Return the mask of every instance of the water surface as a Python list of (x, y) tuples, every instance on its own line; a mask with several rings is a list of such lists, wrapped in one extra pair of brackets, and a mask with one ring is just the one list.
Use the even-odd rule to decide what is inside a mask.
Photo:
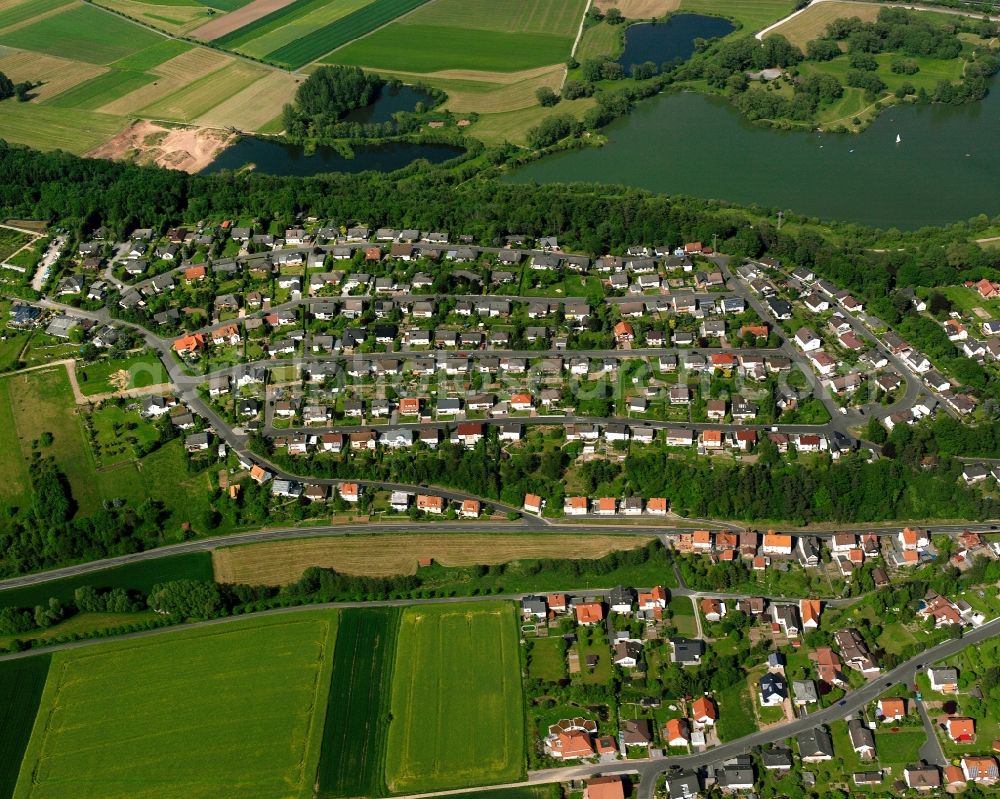
[(911, 229), (966, 219), (981, 213), (1000, 214), (1000, 82), (994, 82), (992, 91), (982, 102), (959, 106), (909, 105), (886, 109), (863, 134), (839, 134), (778, 130), (751, 125), (725, 99), (695, 93), (667, 94), (639, 104), (634, 112), (605, 128), (609, 141), (605, 147), (568, 151), (533, 162), (510, 176), (514, 182), (592, 182), (619, 183), (661, 192), (727, 200), (743, 204), (758, 204), (824, 218)]
[(618, 62), (628, 72), (631, 66), (651, 61), (659, 67), (666, 62), (689, 59), (694, 54), (696, 38), (709, 39), (723, 37), (735, 30), (735, 26), (728, 20), (718, 17), (693, 14), (677, 14), (662, 22), (633, 24), (626, 29), (624, 51)]

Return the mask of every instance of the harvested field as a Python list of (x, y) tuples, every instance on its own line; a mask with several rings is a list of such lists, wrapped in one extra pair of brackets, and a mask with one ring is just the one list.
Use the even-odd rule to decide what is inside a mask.
[(156, 80), (156, 76), (146, 73), (113, 69), (95, 78), (61, 93), (50, 101), (51, 105), (62, 108), (85, 108), (94, 109), (104, 105), (116, 98), (136, 90)]
[(297, 86), (304, 79), (282, 71), (274, 71), (217, 105), (195, 120), (196, 125), (219, 128), (234, 127), (242, 131), (260, 132), (268, 123), (281, 115), (284, 104), (292, 102)]
[(825, 34), (827, 25), (838, 18), (858, 17), (866, 21), (873, 21), (877, 18), (881, 5), (850, 1), (840, 2), (834, 0), (811, 6), (800, 14), (774, 29), (767, 35), (778, 34), (785, 36), (789, 41), (805, 51), (807, 42)]
[(156, 119), (165, 119), (189, 122), (210, 111), (220, 103), (269, 74), (269, 69), (242, 61), (235, 60), (225, 67), (188, 84), (172, 94), (161, 99), (142, 109), (141, 114)]
[(15, 103), (6, 104), (0, 119), (0, 136), (9, 142), (23, 144), (39, 150), (61, 149), (76, 154), (82, 154), (111, 138), (125, 126), (126, 121), (119, 117), (94, 113), (78, 109), (69, 110), (31, 103)]
[(646, 544), (650, 538), (607, 535), (538, 535), (457, 533), (453, 534), (396, 534), (366, 537), (357, 536), (291, 540), (222, 548), (213, 551), (213, 564), (216, 580), (222, 583), (238, 583), (280, 585), (295, 582), (310, 565), (331, 568), (346, 574), (380, 577), (416, 573), (418, 558), (432, 558), (445, 567), (503, 563), (521, 559), (562, 558), (598, 558), (617, 550), (632, 549)]
[(237, 10), (216, 18), (202, 26), (191, 31), (190, 36), (204, 41), (213, 41), (238, 30), (296, 1), (294, 0), (255, 0)]
[(602, 11), (606, 11), (610, 8), (617, 7), (626, 18), (633, 19), (645, 19), (658, 18), (679, 9), (681, 0), (595, 0), (594, 5)]
[(107, 69), (103, 67), (30, 51), (13, 51), (0, 57), (0, 72), (4, 73), (16, 83), (22, 81), (42, 82), (42, 85), (32, 90), (33, 102), (43, 102), (105, 73)]
[(124, 116), (137, 115), (141, 109), (153, 104), (188, 85), (192, 82), (223, 68), (234, 61), (233, 56), (220, 52), (202, 48), (193, 48), (160, 64), (151, 70), (159, 77), (153, 82), (126, 94), (98, 109), (102, 112)]
[(149, 164), (195, 173), (203, 169), (227, 146), (234, 140), (235, 135), (223, 130), (200, 128), (167, 128), (144, 120), (133, 124), (113, 138), (87, 153), (91, 157), (134, 161), (138, 163)]

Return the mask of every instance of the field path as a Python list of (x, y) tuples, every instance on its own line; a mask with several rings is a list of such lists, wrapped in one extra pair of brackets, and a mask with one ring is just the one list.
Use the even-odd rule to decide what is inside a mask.
[[(873, 6), (882, 6), (919, 11), (924, 11), (970, 17), (988, 20), (994, 19), (996, 15), (950, 8), (917, 4), (905, 4), (873, 2), (868, 0), (847, 0), (858, 5)], [(815, 5), (826, 2), (844, 2), (845, 0), (812, 0), (809, 4), (756, 33), (754, 38), (761, 40), (768, 34), (774, 31), (785, 23), (803, 13)]]

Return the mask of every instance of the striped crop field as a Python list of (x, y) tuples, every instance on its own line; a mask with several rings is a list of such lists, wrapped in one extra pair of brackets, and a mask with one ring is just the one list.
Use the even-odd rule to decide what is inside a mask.
[(379, 796), (385, 793), (383, 774), (392, 679), (400, 611), (394, 608), (355, 608), (342, 611), (338, 629), (327, 711), (322, 742), (318, 779), (319, 796), (325, 799), (336, 797)]
[(395, 794), (514, 782), (525, 777), (525, 750), (519, 643), (513, 604), (497, 603), (461, 603), (407, 608), (402, 615), (395, 662), (406, 667), (395, 668), (385, 773), (386, 787)]
[(50, 657), (45, 654), (33, 657), (0, 663), (0, 764), (0, 799), (10, 799), (18, 777), (19, 768), (33, 728), (50, 665)]

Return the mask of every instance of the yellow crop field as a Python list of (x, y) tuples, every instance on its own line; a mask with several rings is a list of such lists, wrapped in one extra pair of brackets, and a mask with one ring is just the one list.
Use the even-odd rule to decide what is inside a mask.
[(295, 582), (309, 566), (332, 568), (345, 574), (379, 577), (416, 573), (418, 559), (431, 558), (444, 566), (490, 565), (522, 559), (567, 558), (589, 559), (602, 557), (614, 551), (630, 549), (645, 545), (651, 539), (641, 536), (547, 534), (543, 535), (495, 534), (394, 534), (377, 536), (298, 539), (222, 548), (213, 551), (213, 564), (216, 580), (223, 583), (235, 583), (281, 585)]
[(231, 56), (211, 49), (194, 48), (161, 64), (150, 71), (162, 78), (133, 91), (103, 106), (99, 110), (105, 113), (116, 114), (125, 116), (132, 115), (181, 89), (193, 81), (206, 77), (236, 60)]
[(173, 93), (142, 109), (142, 115), (155, 119), (166, 119), (189, 122), (208, 112), (213, 108), (233, 95), (266, 76), (270, 71), (263, 67), (241, 61), (235, 61), (225, 67), (190, 83)]
[(218, 128), (235, 127), (242, 131), (259, 131), (281, 114), (284, 104), (292, 102), (298, 84), (303, 79), (282, 71), (274, 71), (219, 104), (195, 120), (196, 124)]
[(866, 21), (873, 21), (877, 18), (881, 5), (857, 2), (853, 0), (842, 2), (834, 0), (809, 7), (800, 14), (774, 29), (769, 35), (780, 34), (804, 51), (808, 42), (825, 34), (827, 25), (834, 20), (841, 18), (858, 17)]
[(32, 90), (33, 98), (32, 102), (42, 102), (63, 92), (77, 85), (107, 72), (108, 68), (29, 51), (12, 50), (0, 57), (0, 72), (4, 73), (16, 83), (22, 81), (41, 82), (40, 86)]

